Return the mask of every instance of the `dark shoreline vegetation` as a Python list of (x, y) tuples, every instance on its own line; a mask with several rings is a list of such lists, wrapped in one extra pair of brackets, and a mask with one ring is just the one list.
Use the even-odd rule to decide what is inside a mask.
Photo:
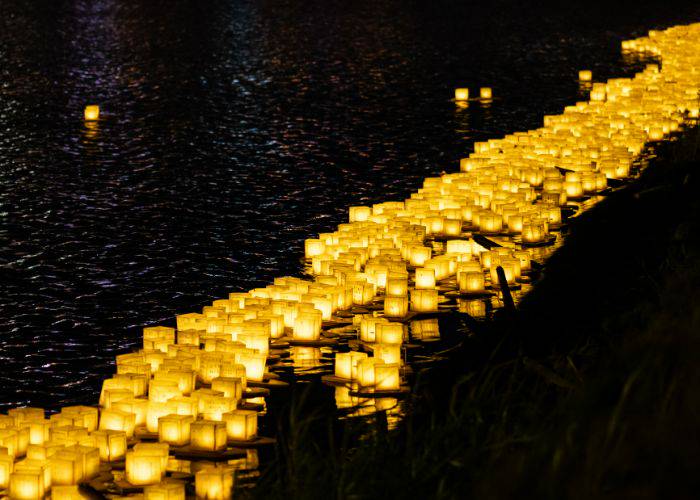
[(700, 381), (700, 303), (694, 297), (700, 286), (700, 163), (698, 156), (700, 130), (696, 126), (660, 149), (660, 153), (638, 178), (571, 222), (566, 244), (550, 258), (536, 287), (519, 306), (516, 315), (501, 314), (472, 335), (445, 363), (418, 376), (408, 414), (395, 430), (388, 430), (385, 416), (337, 421), (331, 413), (315, 407), (303, 389), (295, 390), (286, 419), (278, 423), (280, 440), (273, 460), (253, 489), (240, 491), (240, 496), (260, 498), (489, 498), (512, 497), (567, 498), (695, 498), (700, 484), (700, 397), (696, 389)]

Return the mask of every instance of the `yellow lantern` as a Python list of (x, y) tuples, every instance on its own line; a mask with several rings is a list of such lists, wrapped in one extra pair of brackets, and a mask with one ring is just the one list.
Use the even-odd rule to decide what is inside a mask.
[(546, 230), (544, 224), (532, 222), (528, 222), (523, 225), (522, 240), (525, 243), (539, 243), (545, 241), (546, 235)]
[(404, 296), (386, 296), (384, 300), (384, 311), (385, 315), (389, 317), (400, 318), (406, 316), (408, 309), (408, 298)]
[(411, 332), (414, 337), (423, 340), (435, 339), (440, 337), (439, 326), (438, 320), (435, 318), (428, 318), (430, 319), (417, 320), (411, 322)]
[(52, 484), (61, 485), (67, 485), (78, 484), (83, 478), (83, 460), (77, 453), (68, 451), (60, 451), (48, 459), (51, 474)]
[(129, 413), (134, 415), (134, 426), (137, 427), (146, 425), (149, 403), (149, 401), (145, 399), (135, 398), (126, 398), (128, 399), (123, 399), (116, 402), (111, 405), (110, 409), (117, 410), (124, 412)]
[(95, 121), (99, 119), (100, 109), (98, 105), (87, 105), (84, 109), (84, 121)]
[(26, 427), (29, 431), (29, 444), (39, 445), (43, 445), (49, 438), (50, 421), (44, 420), (22, 421), (19, 427)]
[(242, 398), (243, 390), (243, 384), (241, 378), (229, 377), (218, 377), (212, 381), (211, 389), (215, 391), (219, 391), (223, 393), (224, 397), (228, 398), (232, 398), (240, 400)]
[(100, 460), (107, 462), (120, 460), (124, 458), (127, 448), (127, 438), (126, 433), (122, 431), (104, 430), (99, 430), (91, 433), (91, 436), (95, 437), (97, 445), (99, 449)]
[(415, 289), (428, 289), (435, 288), (436, 284), (435, 274), (435, 270), (431, 268), (416, 268), (415, 273)]
[(132, 414), (117, 410), (110, 409), (101, 411), (99, 429), (101, 430), (124, 431), (128, 437), (133, 436), (135, 425), (135, 416)]
[(492, 97), (492, 89), (488, 87), (484, 87), (480, 88), (480, 98), (483, 100), (490, 100)]
[(146, 486), (144, 489), (144, 500), (185, 500), (186, 496), (185, 491), (185, 485), (183, 482), (174, 480), (167, 480), (157, 485)]
[(379, 363), (374, 366), (375, 372), (375, 388), (378, 390), (398, 390), (400, 387), (400, 383), (399, 364), (394, 363), (390, 364), (383, 363)]
[(165, 402), (174, 397), (179, 397), (183, 395), (181, 390), (177, 381), (158, 379), (152, 379), (149, 384), (149, 401), (156, 402)]
[(335, 357), (335, 375), (341, 378), (351, 380), (357, 378), (357, 365), (360, 360), (367, 359), (368, 355), (364, 352), (352, 351), (344, 353), (337, 353)]
[(358, 361), (357, 365), (357, 380), (360, 386), (367, 387), (375, 386), (375, 366), (379, 364), (383, 364), (382, 360), (375, 358), (369, 358)]
[(305, 341), (315, 341), (319, 340), (320, 336), (322, 321), (322, 316), (321, 312), (315, 310), (311, 311), (305, 310), (304, 312), (299, 312), (294, 321), (293, 331), (292, 334), (294, 340)]
[(138, 486), (142, 486), (156, 484), (161, 481), (163, 470), (161, 457), (154, 454), (146, 454), (135, 451), (126, 452), (126, 460), (125, 464), (126, 476), (127, 481), (133, 485)]
[(78, 416), (82, 417), (82, 425), (89, 431), (93, 431), (97, 429), (99, 418), (99, 411), (97, 408), (86, 406), (69, 406), (61, 409), (61, 414), (73, 417)]
[(479, 271), (480, 272), (468, 272), (460, 273), (458, 279), (460, 292), (467, 293), (480, 293), (484, 291), (485, 285), (484, 273)]
[(578, 77), (579, 81), (584, 82), (591, 82), (592, 80), (592, 71), (590, 70), (580, 70), (578, 73)]
[(233, 497), (233, 491), (234, 479), (233, 470), (229, 468), (212, 467), (208, 467), (195, 473), (195, 490), (197, 499), (210, 500), (231, 500)]
[(44, 472), (40, 470), (29, 470), (20, 472), (13, 472), (10, 476), (9, 492), (12, 499), (23, 500), (34, 500), (44, 498), (45, 494), (44, 476)]
[(239, 362), (246, 368), (246, 379), (253, 381), (263, 381), (267, 356), (263, 354), (249, 353), (240, 354)]
[(468, 88), (459, 88), (455, 89), (455, 100), (459, 102), (467, 101), (469, 98), (469, 92)]
[(78, 485), (60, 485), (56, 486), (51, 486), (51, 500), (84, 500), (85, 497), (81, 494)]
[(401, 344), (403, 341), (404, 331), (404, 327), (402, 323), (390, 322), (376, 324), (376, 330), (375, 337), (377, 343), (388, 344)]
[(434, 289), (421, 289), (411, 291), (411, 309), (416, 312), (433, 312), (438, 310), (438, 291)]
[(378, 343), (373, 346), (373, 354), (376, 359), (379, 359), (386, 363), (392, 364), (395, 363), (401, 364), (401, 344), (380, 344)]
[(257, 412), (249, 410), (235, 410), (223, 415), (223, 421), (225, 422), (228, 439), (236, 441), (248, 441), (254, 439), (257, 435)]
[(0, 489), (5, 489), (9, 487), (10, 481), (10, 476), (13, 471), (14, 461), (14, 457), (8, 455), (4, 455), (0, 454)]
[(351, 206), (349, 209), (349, 222), (358, 222), (367, 221), (371, 215), (371, 208), (366, 206)]
[(191, 424), (190, 431), (190, 439), (192, 448), (209, 451), (219, 451), (226, 449), (227, 435), (226, 422), (202, 420)]
[(158, 419), (158, 427), (159, 441), (176, 446), (182, 446), (187, 444), (190, 439), (190, 427), (194, 420), (193, 416), (185, 415), (169, 414)]
[(408, 291), (408, 282), (406, 278), (395, 278), (389, 277), (388, 279), (387, 277), (386, 295), (399, 296), (403, 296), (407, 295)]
[(13, 418), (16, 426), (23, 421), (28, 420), (43, 420), (45, 417), (45, 413), (44, 409), (40, 408), (28, 407), (12, 408), (7, 412), (8, 416)]

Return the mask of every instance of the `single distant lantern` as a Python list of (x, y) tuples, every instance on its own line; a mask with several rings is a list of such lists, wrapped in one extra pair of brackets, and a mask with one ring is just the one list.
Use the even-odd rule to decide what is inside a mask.
[(580, 70), (578, 74), (579, 80), (579, 81), (584, 82), (588, 82), (592, 81), (592, 71), (590, 70)]
[(84, 110), (84, 119), (87, 121), (95, 121), (99, 119), (100, 109), (98, 105), (87, 105)]
[(455, 89), (455, 100), (458, 101), (465, 101), (469, 99), (469, 89), (467, 88), (459, 88)]
[(484, 87), (480, 88), (480, 98), (486, 100), (491, 99), (492, 97), (492, 89), (489, 87)]

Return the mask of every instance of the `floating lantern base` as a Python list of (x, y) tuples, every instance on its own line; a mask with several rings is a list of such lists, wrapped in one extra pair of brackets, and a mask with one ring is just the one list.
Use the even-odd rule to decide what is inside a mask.
[(410, 393), (410, 387), (407, 385), (402, 385), (399, 389), (393, 390), (379, 390), (369, 387), (356, 390), (350, 390), (349, 395), (354, 397), (369, 398), (379, 398), (390, 397), (397, 398), (404, 397)]
[(268, 437), (259, 436), (251, 440), (246, 441), (234, 440), (228, 440), (227, 443), (231, 446), (238, 448), (246, 449), (255, 448), (271, 445), (276, 443), (276, 439)]
[(550, 233), (543, 241), (539, 242), (523, 242), (521, 237), (514, 237), (513, 240), (516, 244), (522, 245), (524, 247), (539, 247), (550, 246), (556, 242), (557, 236)]
[(179, 459), (208, 460), (221, 462), (246, 457), (247, 454), (245, 450), (237, 447), (232, 447), (219, 451), (210, 451), (195, 449), (188, 445), (189, 446), (177, 447), (170, 447), (170, 454)]

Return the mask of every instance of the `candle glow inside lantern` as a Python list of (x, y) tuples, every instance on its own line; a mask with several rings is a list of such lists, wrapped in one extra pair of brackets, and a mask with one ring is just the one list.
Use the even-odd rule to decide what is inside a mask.
[(380, 344), (378, 343), (373, 346), (373, 356), (377, 359), (379, 359), (385, 363), (392, 364), (401, 364), (401, 344)]
[(530, 222), (523, 224), (522, 241), (526, 243), (539, 243), (545, 241), (547, 233), (544, 224), (540, 223), (533, 222)]
[(51, 474), (52, 484), (61, 485), (67, 485), (78, 484), (83, 478), (83, 463), (82, 458), (73, 453), (65, 451), (60, 451), (48, 459)]
[(127, 448), (127, 438), (126, 433), (122, 431), (104, 430), (98, 430), (90, 434), (95, 437), (96, 443), (99, 449), (100, 459), (105, 462), (108, 462), (120, 460), (124, 458)]
[(411, 309), (416, 312), (433, 312), (438, 310), (438, 291), (434, 289), (416, 289), (411, 292)]
[(388, 344), (401, 344), (403, 341), (404, 331), (404, 327), (402, 323), (392, 322), (384, 322), (376, 325), (375, 336), (375, 340), (377, 343)]
[(592, 80), (592, 71), (590, 70), (580, 70), (578, 73), (578, 77), (579, 81), (584, 82), (591, 82)]
[(244, 353), (240, 355), (239, 362), (246, 368), (246, 379), (254, 381), (262, 381), (264, 377), (266, 360), (267, 356), (263, 354), (249, 353)]
[(227, 430), (225, 422), (216, 421), (200, 420), (191, 424), (190, 431), (190, 439), (192, 448), (195, 449), (210, 451), (220, 451), (226, 449), (227, 437)]
[(467, 88), (459, 88), (455, 89), (455, 100), (459, 102), (467, 101), (469, 98), (469, 89)]
[(375, 358), (365, 358), (367, 359), (360, 360), (357, 365), (357, 380), (360, 386), (366, 387), (375, 386), (375, 366), (379, 364), (383, 364), (382, 360)]
[(335, 375), (338, 377), (349, 380), (357, 379), (357, 365), (359, 361), (369, 358), (367, 354), (363, 352), (354, 351), (350, 351), (345, 353), (337, 353), (335, 357)]
[(197, 499), (210, 500), (231, 500), (233, 497), (233, 491), (234, 479), (233, 470), (229, 468), (215, 467), (207, 467), (195, 473), (195, 490)]
[(389, 277), (388, 279), (387, 277), (386, 295), (401, 296), (406, 296), (408, 292), (408, 283), (406, 278), (395, 278)]
[(386, 316), (398, 318), (406, 316), (408, 309), (408, 298), (404, 296), (386, 296), (384, 300), (384, 312)]
[(435, 270), (431, 268), (416, 268), (415, 273), (415, 289), (430, 289), (435, 288), (436, 284), (435, 274)]
[(99, 428), (101, 430), (124, 431), (128, 437), (133, 436), (135, 425), (135, 416), (132, 414), (117, 410), (108, 409), (101, 412)]
[(144, 487), (144, 500), (186, 500), (185, 485), (182, 481), (169, 480), (165, 480), (159, 484)]
[(236, 441), (249, 441), (254, 439), (257, 435), (257, 412), (250, 410), (235, 410), (223, 415), (223, 421), (225, 422), (228, 439)]
[(13, 471), (14, 461), (14, 457), (6, 454), (0, 454), (0, 489), (4, 489), (8, 488), (10, 481), (10, 476)]
[(84, 121), (95, 121), (99, 119), (99, 115), (100, 111), (99, 105), (87, 105), (84, 109)]
[(398, 390), (400, 387), (400, 381), (399, 364), (395, 363), (390, 364), (382, 363), (375, 364), (375, 388), (378, 390)]
[(492, 97), (492, 89), (489, 87), (484, 87), (480, 88), (480, 98), (483, 100), (490, 100)]
[(243, 383), (240, 378), (232, 377), (218, 377), (212, 381), (211, 389), (215, 391), (219, 391), (223, 393), (224, 397), (233, 398), (240, 400), (243, 394)]
[(44, 498), (45, 494), (44, 475), (43, 471), (37, 470), (28, 470), (20, 472), (13, 472), (10, 476), (10, 483), (9, 488), (10, 498), (20, 500), (34, 500)]
[(73, 417), (74, 416), (78, 416), (82, 417), (82, 424), (87, 430), (91, 432), (97, 429), (99, 418), (99, 411), (97, 408), (86, 406), (69, 406), (61, 409), (61, 414)]
[(320, 337), (322, 322), (322, 312), (314, 310), (312, 311), (307, 310), (298, 313), (294, 321), (293, 331), (292, 334), (294, 340), (305, 341), (317, 341)]
[(125, 464), (126, 476), (127, 481), (133, 485), (138, 486), (142, 486), (156, 484), (160, 482), (164, 471), (161, 457), (155, 454), (151, 454), (135, 451), (126, 452), (126, 460)]
[(464, 272), (459, 274), (458, 279), (460, 292), (467, 293), (482, 293), (485, 288), (485, 280), (483, 272), (479, 271), (480, 272)]
[(187, 444), (190, 439), (190, 428), (195, 419), (191, 416), (185, 415), (169, 414), (158, 419), (158, 429), (159, 441), (176, 446), (182, 446)]

